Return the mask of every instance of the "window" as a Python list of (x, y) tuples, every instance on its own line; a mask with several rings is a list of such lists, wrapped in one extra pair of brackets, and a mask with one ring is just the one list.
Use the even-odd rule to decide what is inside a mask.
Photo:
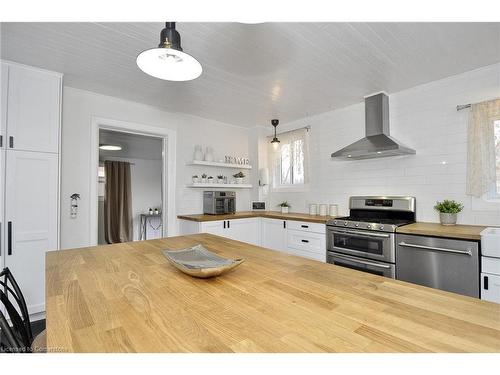
[(295, 131), (279, 134), (280, 143), (276, 150), (270, 146), (272, 158), (273, 174), (273, 184), (274, 188), (281, 188), (300, 187), (305, 185), (307, 181), (306, 174), (307, 170), (308, 134), (308, 129), (300, 129)]
[(495, 144), (496, 176), (496, 189), (495, 194), (499, 199), (500, 197), (500, 120), (496, 120), (494, 123), (494, 140)]

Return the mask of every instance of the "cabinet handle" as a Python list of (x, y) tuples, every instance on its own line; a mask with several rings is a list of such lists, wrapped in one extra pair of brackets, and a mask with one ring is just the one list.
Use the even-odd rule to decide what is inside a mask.
[(287, 229), (286, 228), (286, 221), (283, 221), (283, 228)]
[(12, 223), (10, 220), (8, 223), (8, 247), (7, 252), (8, 250), (8, 255), (12, 255)]
[(486, 276), (484, 276), (483, 280), (484, 288), (482, 289), (487, 290), (488, 290), (488, 277)]
[(227, 227), (229, 230), (230, 226), (230, 222), (228, 219), (227, 223)]
[(226, 226), (226, 222), (224, 219), (223, 223), (223, 227), (225, 230)]
[(9, 146), (10, 148), (14, 148), (14, 138), (15, 137), (11, 136), (9, 138)]
[(0, 147), (3, 147), (3, 135), (0, 135)]
[(302, 228), (309, 228), (309, 226), (307, 225), (301, 225)]
[(302, 239), (301, 241), (304, 243), (309, 243), (309, 240)]

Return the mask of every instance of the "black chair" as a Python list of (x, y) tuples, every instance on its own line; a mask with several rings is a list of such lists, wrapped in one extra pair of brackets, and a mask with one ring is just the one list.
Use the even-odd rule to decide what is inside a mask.
[(33, 336), (27, 306), (25, 300), (19, 287), (11, 272), (8, 268), (4, 268), (0, 273), (0, 286), (4, 290), (0, 290), (0, 302), (4, 307), (11, 324), (9, 325), (6, 317), (0, 311), (0, 327), (1, 331), (0, 342), (0, 351), (7, 352), (32, 352)]

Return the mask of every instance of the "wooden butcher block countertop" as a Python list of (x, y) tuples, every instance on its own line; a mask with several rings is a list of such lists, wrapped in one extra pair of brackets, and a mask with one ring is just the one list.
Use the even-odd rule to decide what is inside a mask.
[(186, 215), (177, 215), (178, 219), (188, 220), (192, 221), (203, 222), (207, 221), (228, 220), (257, 217), (274, 218), (272, 219), (288, 220), (303, 221), (327, 224), (325, 223), (335, 217), (328, 216), (312, 215), (301, 213), (293, 213), (283, 214), (277, 211), (240, 211), (233, 214), (217, 215), (198, 214)]
[(445, 226), (438, 223), (418, 222), (411, 224), (402, 226), (397, 229), (397, 233), (421, 235), (441, 237), (471, 240), (480, 240), (480, 234), (482, 230), (486, 229), (486, 226), (464, 225)]
[[(468, 297), (428, 288), (286, 254), (208, 234), (197, 234), (163, 239), (51, 252), (46, 254), (46, 305), (48, 350), (55, 352), (464, 352), (500, 352), (500, 305)], [(185, 275), (170, 265), (161, 253), (162, 249), (181, 249), (200, 243), (224, 257), (247, 259), (244, 263), (226, 275), (211, 279), (198, 279)]]

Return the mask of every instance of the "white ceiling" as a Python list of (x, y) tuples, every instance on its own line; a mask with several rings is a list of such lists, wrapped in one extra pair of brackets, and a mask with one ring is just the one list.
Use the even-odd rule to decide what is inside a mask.
[(162, 159), (162, 155), (163, 147), (161, 138), (149, 136), (105, 130), (99, 130), (99, 143), (104, 144), (117, 145), (122, 147), (122, 150), (117, 151), (99, 150), (99, 160), (105, 160), (109, 157), (113, 157), (133, 159), (160, 160)]
[(171, 111), (181, 112), (243, 126), (268, 125), (271, 118), (279, 118), (282, 123), (360, 102), (365, 95), (383, 90), (390, 93), (441, 78), (495, 63), (500, 61), (500, 23), (274, 23), (252, 24), (226, 23), (181, 23), (176, 26), (181, 35), (183, 51), (194, 55), (201, 63), (204, 70), (201, 78), (188, 82), (166, 82), (147, 76), (136, 67), (135, 59), (139, 51), (157, 46), (163, 23), (2, 23), (1, 28), (1, 56), (4, 58), (65, 73), (66, 85), (162, 107)]

